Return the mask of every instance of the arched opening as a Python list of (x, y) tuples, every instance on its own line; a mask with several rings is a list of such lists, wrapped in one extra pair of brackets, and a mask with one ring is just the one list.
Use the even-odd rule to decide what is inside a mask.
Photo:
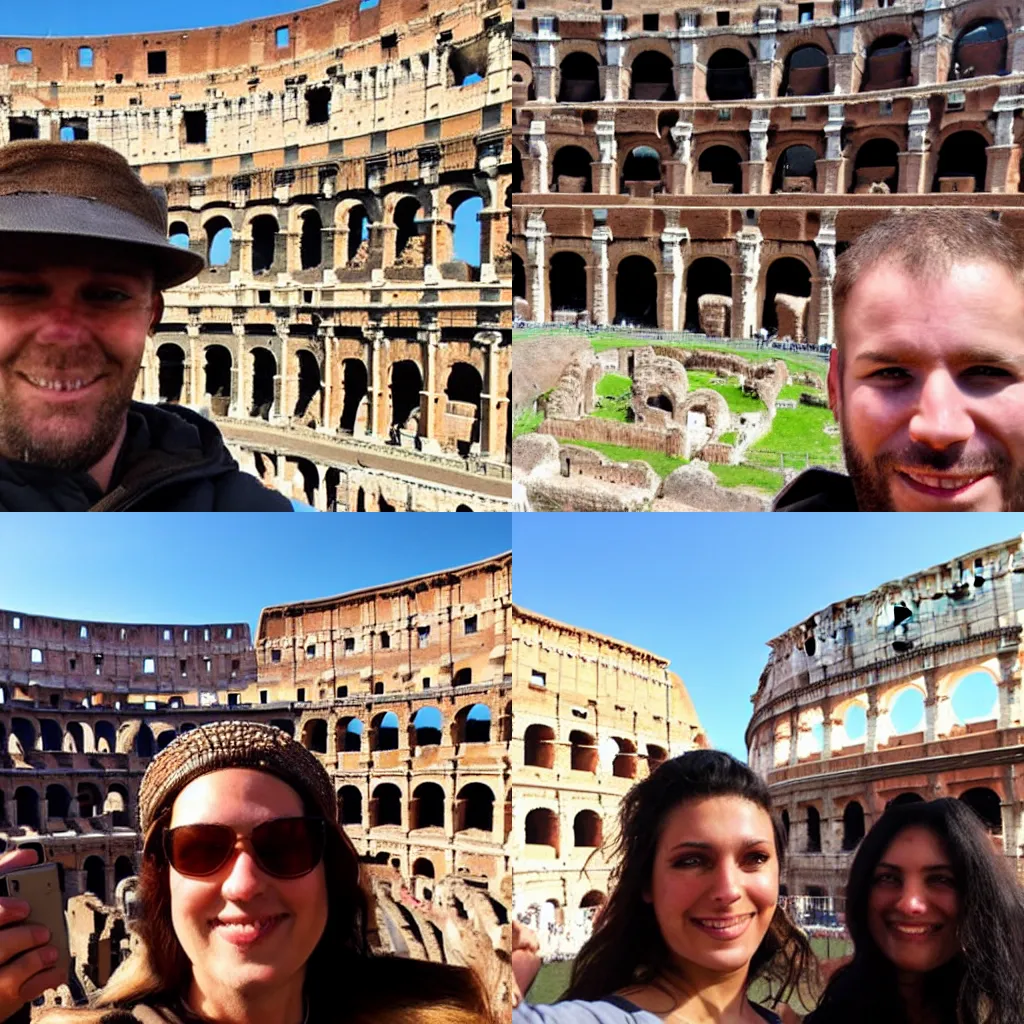
[(512, 278), (513, 298), (519, 298), (526, 299), (526, 279), (524, 263), (521, 257), (518, 254), (512, 253)]
[(210, 267), (226, 266), (230, 263), (233, 237), (233, 232), (229, 221), (223, 217), (214, 217), (205, 224), (207, 247), (207, 262)]
[(346, 718), (340, 720), (336, 727), (336, 745), (339, 752), (347, 753), (360, 752), (362, 745), (363, 723), (357, 718)]
[(912, 792), (905, 792), (886, 802), (886, 808), (893, 806), (900, 806), (913, 803), (924, 802), (924, 798), (919, 794)]
[(458, 417), (459, 434), (456, 443), (458, 453), (464, 457), (468, 456), (473, 446), (478, 444), (480, 436), (480, 401), (483, 385), (479, 371), (469, 363), (458, 362), (453, 365), (448, 377), (445, 389), (449, 410), (448, 415)]
[(513, 103), (518, 108), (524, 101), (529, 102), (535, 100), (534, 76), (531, 62), (525, 54), (513, 50), (512, 57), (512, 85), (514, 96)]
[(39, 810), (39, 793), (34, 789), (24, 786), (18, 788), (15, 792), (15, 806), (16, 818), (15, 825), (31, 828), (38, 831), (40, 827)]
[(419, 708), (412, 719), (412, 746), (423, 748), (423, 747), (440, 745), (442, 738), (442, 715), (439, 709), (433, 706)]
[(340, 423), (340, 433), (352, 435), (356, 432), (356, 422), (367, 395), (368, 378), (366, 367), (360, 359), (345, 359), (342, 366), (343, 388), (343, 406)]
[(315, 397), (321, 390), (321, 379), (320, 368), (315, 356), (307, 350), (301, 349), (296, 352), (298, 367), (298, 397), (293, 412), (294, 416), (301, 418), (305, 415)]
[(826, 94), (829, 90), (828, 56), (820, 47), (812, 45), (799, 46), (791, 52), (786, 61), (781, 94), (785, 96), (805, 96)]
[(753, 97), (753, 88), (748, 59), (742, 52), (731, 48), (724, 48), (713, 53), (707, 62), (706, 86), (707, 96), (710, 101), (727, 101)]
[(427, 782), (416, 787), (410, 805), (410, 829), (418, 829), (432, 827), (445, 828), (445, 799), (444, 792), (441, 786), (435, 783)]
[(398, 750), (398, 733), (399, 721), (397, 715), (393, 712), (389, 711), (376, 715), (371, 724), (371, 751), (377, 751)]
[[(716, 257), (702, 257), (692, 262), (687, 272), (685, 330), (731, 338), (731, 316), (732, 272), (728, 264)], [(702, 309), (699, 299), (705, 295), (720, 295), (729, 301), (705, 312), (702, 323)], [(710, 322), (713, 310), (716, 314), (715, 323)]]
[(526, 766), (532, 766), (547, 769), (554, 768), (555, 752), (555, 733), (551, 727), (538, 724), (528, 726), (524, 735), (524, 762)]
[(572, 730), (569, 735), (570, 749), (570, 766), (572, 770), (596, 773), (598, 761), (598, 751), (594, 736), (579, 730)]
[(364, 207), (357, 204), (349, 210), (347, 218), (347, 261), (349, 265), (355, 264), (359, 267), (364, 266), (369, 254), (369, 218)]
[(630, 98), (639, 100), (670, 101), (677, 99), (673, 80), (673, 62), (665, 55), (656, 51), (643, 51), (634, 59), (631, 70)]
[(949, 79), (956, 80), (987, 75), (1006, 74), (1007, 40), (1005, 25), (998, 19), (990, 18), (969, 23), (957, 38), (953, 51), (953, 59)]
[(522, 192), (523, 176), (522, 159), (519, 150), (513, 146), (512, 190), (514, 194), (518, 194)]
[(619, 262), (616, 274), (616, 310), (615, 323), (633, 326), (658, 327), (657, 295), (657, 280), (654, 264), (644, 256), (630, 255)]
[(551, 191), (559, 193), (590, 193), (592, 189), (592, 158), (586, 150), (577, 146), (562, 146), (555, 154), (552, 164), (552, 180), (550, 186)]
[(603, 824), (600, 815), (591, 810), (583, 810), (576, 815), (573, 822), (574, 838), (574, 847), (589, 847), (596, 848), (601, 846), (603, 841)]
[(743, 189), (742, 182), (741, 155), (729, 146), (717, 145), (706, 148), (698, 157), (697, 172), (698, 194), (741, 193)]
[(63, 749), (63, 736), (61, 728), (56, 721), (49, 719), (42, 719), (39, 723), (40, 727), (41, 745), (42, 750), (58, 752)]
[(880, 190), (879, 186), (883, 185), (894, 195), (898, 190), (898, 158), (899, 148), (893, 140), (878, 138), (869, 140), (858, 149), (854, 162), (854, 171), (852, 181), (852, 192), (857, 193), (867, 193)]
[(816, 191), (816, 166), (817, 154), (812, 148), (802, 145), (795, 145), (784, 150), (777, 160), (772, 186), (773, 192), (798, 193), (810, 193)]
[(963, 724), (981, 722), (989, 722), (998, 718), (998, 692), (997, 687), (991, 675), (984, 671), (976, 671), (964, 676), (958, 680), (950, 695), (950, 704), (959, 723)]
[(884, 35), (868, 47), (860, 91), (867, 91), (900, 87), (910, 84), (911, 66), (911, 45), (906, 38), (896, 35)]
[(322, 220), (318, 212), (314, 210), (309, 210), (302, 215), (302, 223), (300, 245), (300, 257), (301, 269), (305, 270), (319, 267), (323, 260), (322, 246), (323, 234)]
[(70, 794), (64, 786), (57, 784), (50, 784), (46, 790), (46, 815), (48, 819), (69, 817), (71, 800)]
[(301, 476), (302, 481), (301, 485), (303, 494), (308, 505), (312, 507), (316, 507), (316, 495), (319, 489), (320, 482), (318, 469), (312, 462), (306, 459), (296, 457), (287, 461), (294, 463)]
[(419, 434), (419, 421), (421, 394), (423, 387), (422, 376), (416, 363), (411, 360), (403, 360), (392, 365), (391, 372), (390, 394), (391, 410), (390, 425), (398, 430), (413, 434)]
[(1003, 831), (1000, 799), (997, 793), (986, 787), (977, 787), (967, 790), (958, 798), (970, 807), (976, 813), (990, 833), (996, 835), (1002, 835)]
[[(613, 775), (622, 778), (635, 778), (637, 773), (637, 753), (635, 743), (631, 740), (619, 737), (613, 737), (618, 749), (613, 761)], [(668, 404), (667, 411), (671, 412), (671, 402), (665, 399)]]
[(270, 351), (262, 347), (253, 347), (250, 351), (252, 382), (252, 389), (249, 416), (268, 420), (274, 405), (275, 395), (275, 378), (277, 374), (277, 360)]
[(946, 138), (939, 152), (937, 167), (932, 192), (984, 192), (987, 167), (986, 140), (975, 131), (966, 130), (954, 133)]
[(97, 752), (102, 753), (112, 753), (116, 751), (116, 735), (114, 727), (112, 723), (105, 721), (95, 723), (96, 747)]
[(152, 731), (146, 723), (141, 723), (133, 744), (133, 750), (138, 756), (146, 758), (153, 757), (156, 751), (156, 746)]
[(525, 843), (529, 845), (546, 846), (554, 848), (556, 858), (559, 854), (558, 817), (554, 811), (549, 808), (535, 808), (526, 814), (525, 825)]
[(475, 193), (460, 193), (449, 199), (453, 237), (453, 253), (455, 261), (461, 261), (474, 268), (479, 268), (481, 260), (481, 230), (480, 215), (483, 209), (483, 199)]
[(184, 379), (185, 354), (180, 346), (174, 343), (164, 343), (159, 346), (156, 353), (159, 365), (158, 372), (158, 392), (160, 401), (173, 404), (180, 402)]
[(842, 851), (853, 851), (865, 834), (865, 821), (863, 808), (858, 801), (850, 801), (843, 810), (843, 828)]
[(232, 357), (229, 349), (219, 344), (205, 345), (204, 384), (204, 394), (210, 397), (212, 410), (217, 415), (227, 415), (232, 395)]
[[(420, 203), (416, 198), (408, 196), (401, 199), (395, 207), (394, 220), (396, 232), (395, 239), (395, 254), (396, 260), (404, 254), (411, 265), (421, 266), (424, 262), (424, 242), (418, 231), (417, 216), (420, 210)], [(412, 242), (412, 247), (408, 253), (405, 252)], [(413, 249), (419, 250), (414, 254)]]
[(36, 735), (34, 726), (31, 721), (23, 718), (16, 717), (12, 719), (11, 728), (12, 735), (19, 741), (24, 752), (27, 753), (34, 750), (36, 746)]
[(489, 787), (481, 783), (470, 783), (462, 788), (457, 795), (455, 821), (455, 832), (476, 829), (490, 833), (493, 829), (493, 812), (494, 796)]
[(127, 878), (131, 877), (135, 874), (134, 867), (130, 858), (126, 856), (120, 856), (115, 860), (114, 876), (115, 888), (122, 881)]
[(190, 246), (190, 234), (188, 226), (184, 222), (178, 221), (171, 224), (168, 233), (168, 239), (171, 244), (183, 249), (188, 250)]
[(620, 183), (620, 192), (631, 193), (637, 191), (631, 187), (635, 183), (651, 182), (660, 184), (662, 171), (659, 154), (654, 148), (647, 146), (639, 146), (631, 150), (627, 156), (623, 165), (622, 179)]
[(591, 890), (582, 897), (579, 905), (581, 909), (596, 909), (604, 905), (606, 901), (606, 895), (598, 890)]
[[(768, 269), (765, 281), (765, 298), (762, 313), (762, 326), (770, 330), (777, 330), (780, 335), (788, 335), (797, 341), (802, 341), (806, 335), (806, 305), (798, 309), (794, 308), (788, 322), (780, 322), (777, 305), (777, 297), (781, 295), (797, 298), (809, 298), (811, 291), (811, 273), (801, 261), (791, 257), (781, 257), (773, 262)], [(801, 337), (797, 336), (798, 327)]]
[(922, 731), (925, 712), (924, 697), (921, 691), (915, 687), (908, 687), (895, 696), (890, 708), (890, 720), (892, 727), (892, 734), (897, 736)]
[(557, 312), (569, 312), (578, 313), (588, 309), (586, 267), (584, 258), (580, 254), (569, 252), (559, 252), (551, 257), (549, 267), (549, 289), (552, 320)]
[(327, 722), (322, 719), (310, 719), (305, 722), (302, 733), (302, 745), (312, 752), (327, 753)]
[(98, 787), (89, 783), (80, 783), (77, 790), (78, 816), (84, 818), (91, 818), (102, 814), (102, 798)]
[(428, 858), (418, 858), (413, 862), (412, 873), (414, 877), (418, 876), (433, 879), (435, 876), (435, 870), (433, 862)]
[(363, 824), (362, 801), (362, 794), (356, 786), (347, 785), (340, 788), (337, 792), (339, 808), (339, 820), (342, 825), (359, 825)]
[(806, 852), (811, 853), (821, 852), (821, 829), (820, 814), (816, 808), (812, 806), (807, 806), (807, 817)]
[(157, 738), (157, 752), (162, 751), (176, 736), (175, 730), (171, 729), (162, 730)]
[(477, 704), (469, 708), (466, 714), (464, 725), (463, 742), (468, 743), (489, 743), (491, 739), (491, 711), (485, 704)]
[(647, 749), (648, 773), (651, 774), (668, 758), (668, 752), (665, 748), (658, 745), (647, 743)]
[(558, 102), (584, 103), (600, 101), (600, 91), (598, 65), (595, 58), (587, 54), (575, 52), (569, 54), (561, 61), (560, 68)]
[(96, 856), (90, 856), (84, 861), (85, 881), (85, 891), (93, 894), (102, 902), (106, 903), (106, 870), (102, 859)]
[(388, 783), (378, 785), (374, 790), (370, 802), (370, 827), (393, 825), (402, 826), (401, 793), (396, 785)]
[(262, 274), (272, 269), (274, 262), (278, 225), (275, 219), (268, 215), (261, 215), (254, 218), (251, 223), (251, 268), (254, 275)]

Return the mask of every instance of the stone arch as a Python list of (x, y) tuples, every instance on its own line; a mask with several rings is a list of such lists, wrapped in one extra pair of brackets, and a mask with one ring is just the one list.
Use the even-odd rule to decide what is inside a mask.
[(939, 145), (935, 171), (931, 192), (985, 192), (987, 165), (987, 140), (980, 132), (968, 129), (951, 132)]
[(570, 755), (570, 769), (577, 771), (583, 771), (593, 774), (597, 772), (598, 764), (598, 750), (595, 737), (591, 733), (580, 730), (572, 730), (569, 735)]
[(612, 773), (615, 777), (635, 779), (637, 775), (637, 747), (634, 741), (626, 737), (612, 736), (617, 749), (612, 762)]
[(450, 213), (452, 259), (457, 262), (461, 262), (472, 268), (479, 268), (481, 259), (482, 212), (484, 207), (484, 199), (477, 190), (466, 188), (457, 188), (450, 193), (447, 201)]
[(250, 367), (251, 386), (249, 416), (269, 420), (270, 414), (274, 407), (276, 397), (275, 378), (278, 373), (278, 363), (272, 351), (261, 345), (254, 345), (248, 348)]
[(717, 143), (700, 149), (697, 158), (697, 178), (695, 191), (699, 194), (716, 194), (720, 192), (739, 193), (743, 192), (742, 169), (742, 156), (733, 146)]
[(478, 781), (463, 786), (458, 792), (455, 807), (455, 832), (477, 829), (488, 833), (493, 832), (494, 824), (493, 820), (495, 797), (493, 790), (488, 786)]
[(585, 148), (577, 145), (563, 145), (556, 151), (551, 163), (551, 174), (550, 191), (558, 193), (589, 193), (593, 191), (592, 170), (593, 157)]
[(873, 185), (884, 184), (891, 194), (898, 193), (899, 157), (900, 146), (890, 138), (876, 136), (866, 140), (859, 145), (854, 156), (850, 191), (857, 193), (871, 192)]
[(327, 723), (325, 719), (319, 718), (310, 718), (303, 723), (301, 743), (308, 750), (319, 753), (327, 753)]
[(700, 412), (704, 414), (707, 426), (710, 431), (709, 443), (729, 429), (731, 416), (726, 399), (718, 392), (711, 389), (699, 388), (688, 393), (678, 413), (678, 418), (685, 423), (690, 412)]
[(443, 715), (439, 708), (431, 704), (417, 709), (411, 719), (409, 728), (410, 734), (409, 747), (418, 747), (437, 746), (441, 744), (443, 736)]
[(398, 737), (399, 723), (398, 716), (392, 711), (385, 711), (377, 714), (371, 721), (371, 734), (370, 751), (385, 751), (398, 749)]
[(990, 833), (996, 835), (1003, 835), (1001, 804), (1001, 797), (989, 787), (982, 786), (970, 788), (960, 794), (959, 800), (968, 805), (973, 810)]
[(95, 725), (96, 741), (96, 751), (99, 753), (113, 753), (117, 751), (117, 742), (116, 731), (112, 722), (104, 721), (97, 721)]
[(993, 17), (973, 19), (959, 32), (953, 45), (949, 81), (973, 77), (1004, 74), (1007, 69), (1007, 35), (1006, 26), (1001, 19)]
[(38, 721), (40, 733), (40, 748), (44, 751), (63, 751), (63, 733), (57, 721), (47, 718), (43, 718)]
[(851, 851), (855, 849), (865, 834), (865, 819), (863, 807), (857, 800), (851, 800), (845, 806), (843, 812), (843, 828), (842, 851)]
[(639, 145), (628, 150), (623, 161), (619, 191), (622, 193), (631, 192), (630, 186), (634, 183), (654, 183), (653, 190), (658, 191), (662, 181), (662, 170), (661, 157), (657, 149), (649, 145)]
[[(718, 256), (702, 256), (693, 260), (687, 269), (686, 286), (685, 329), (714, 336), (732, 337), (731, 311), (732, 297), (732, 267)], [(703, 295), (722, 296), (727, 302), (714, 304), (718, 312), (712, 320), (711, 308), (705, 304), (706, 313), (699, 301)], [(723, 324), (721, 313), (725, 314)]]
[(20, 717), (14, 717), (11, 722), (11, 735), (9, 739), (9, 749), (11, 753), (25, 754), (36, 749), (37, 739), (36, 727), (32, 720)]
[(749, 58), (738, 49), (727, 46), (716, 50), (710, 54), (707, 61), (706, 82), (706, 98), (710, 101), (729, 101), (753, 97), (753, 83), (750, 70)]
[(772, 192), (815, 192), (817, 188), (816, 162), (819, 156), (813, 147), (801, 144), (787, 146), (779, 155), (776, 161), (772, 185)]
[(381, 783), (374, 788), (369, 805), (369, 828), (391, 825), (402, 826), (403, 822), (402, 813), (402, 795), (398, 786), (392, 783)]
[(599, 101), (601, 97), (598, 62), (592, 55), (582, 52), (574, 51), (567, 54), (562, 60), (559, 67), (559, 89), (557, 97), (558, 102), (583, 103)]
[(362, 269), (367, 266), (369, 258), (369, 230), (371, 221), (366, 208), (362, 203), (356, 202), (347, 208), (345, 222), (347, 229), (346, 260), (346, 266), (352, 269)]
[[(533, 68), (530, 59), (526, 54), (514, 50), (512, 54), (512, 88), (525, 94), (525, 98), (528, 102), (536, 99)], [(518, 99), (515, 106), (519, 105)]]
[(132, 877), (135, 873), (134, 866), (130, 857), (124, 856), (120, 856), (115, 860), (114, 873), (114, 877), (115, 887), (126, 878)]
[(78, 805), (78, 816), (84, 818), (90, 818), (98, 816), (103, 813), (103, 799), (99, 787), (92, 783), (82, 782), (78, 784), (76, 797)]
[(392, 364), (389, 370), (390, 425), (394, 428), (415, 434), (419, 433), (419, 418), (423, 380), (419, 365), (413, 360), (406, 359)]
[(347, 358), (342, 361), (342, 382), (343, 404), (339, 425), (340, 433), (350, 435), (367, 433), (368, 425), (368, 375), (365, 363), (361, 359)]
[(573, 820), (574, 847), (583, 847), (598, 848), (603, 845), (603, 824), (601, 816), (595, 810), (585, 809), (578, 812)]
[(422, 782), (414, 789), (409, 810), (409, 824), (410, 830), (435, 827), (444, 829), (445, 825), (445, 794), (443, 788), (435, 782)]
[(867, 46), (864, 66), (859, 91), (874, 91), (882, 89), (901, 88), (911, 84), (911, 42), (903, 35), (893, 33), (879, 36)]
[(815, 44), (804, 44), (793, 49), (785, 59), (783, 77), (780, 92), (782, 96), (809, 96), (826, 94), (829, 90), (829, 59), (824, 49)]
[(522, 158), (518, 147), (513, 146), (512, 153), (512, 192), (518, 194), (522, 192), (523, 177)]
[(643, 50), (634, 56), (631, 66), (631, 81), (629, 98), (638, 100), (673, 101), (677, 98), (673, 80), (673, 64), (671, 58), (656, 50)]
[(174, 342), (164, 342), (156, 349), (156, 355), (158, 362), (158, 391), (159, 399), (163, 402), (174, 404), (180, 401), (184, 382), (184, 374), (186, 354), (182, 346)]
[(560, 856), (559, 827), (558, 815), (553, 809), (546, 807), (535, 807), (526, 814), (524, 825), (524, 841), (526, 845), (552, 847), (556, 859)]
[(453, 730), (455, 734), (455, 742), (459, 744), (472, 743), (487, 743), (491, 741), (492, 725), (491, 711), (486, 704), (479, 703), (464, 706), (456, 713), (453, 724)]
[(104, 802), (103, 813), (112, 815), (112, 825), (130, 825), (130, 811), (129, 796), (126, 787), (118, 783), (112, 783), (108, 788), (107, 794)]
[(39, 793), (35, 788), (28, 786), (19, 786), (15, 792), (15, 825), (27, 827), (39, 831), (41, 826), (39, 811)]
[[(790, 334), (794, 340), (802, 341), (806, 336), (806, 318), (811, 294), (812, 274), (804, 261), (793, 256), (778, 256), (765, 270), (764, 285), (764, 301), (762, 311), (762, 326), (770, 330), (777, 329), (780, 334)], [(777, 296), (793, 297), (797, 299), (805, 298), (809, 301), (801, 305), (797, 302), (791, 314), (796, 325), (802, 327), (802, 337), (798, 338), (794, 332), (785, 330), (787, 323), (780, 323), (777, 307)]]
[(455, 420), (455, 445), (459, 454), (464, 457), (469, 455), (474, 446), (479, 445), (480, 435), (481, 397), (483, 390), (483, 382), (480, 372), (470, 363), (460, 361), (453, 364), (449, 373), (445, 387), (445, 393), (447, 397), (446, 418), (450, 421)]
[(546, 725), (535, 723), (527, 727), (524, 734), (524, 762), (526, 766), (550, 769), (555, 767), (555, 746), (556, 738), (554, 729)]
[(212, 410), (216, 415), (227, 415), (233, 393), (232, 384), (232, 355), (230, 350), (222, 344), (210, 343), (203, 346), (204, 368), (204, 394), (210, 398)]
[(435, 867), (432, 860), (426, 857), (422, 857), (417, 859), (413, 862), (412, 869), (412, 873), (414, 877), (435, 878)]
[(47, 786), (45, 795), (46, 803), (46, 819), (65, 818), (71, 815), (71, 797), (66, 787), (60, 784), (55, 783)]
[(338, 720), (335, 733), (336, 749), (339, 753), (350, 753), (360, 751), (362, 746), (363, 724), (358, 717), (346, 717)]
[(406, 195), (399, 199), (394, 208), (393, 221), (395, 228), (395, 259), (404, 256), (404, 262), (421, 267), (425, 261), (425, 239), (420, 233), (418, 215), (423, 211), (420, 202), (415, 196)]
[(106, 869), (103, 859), (94, 855), (86, 858), (83, 867), (85, 876), (84, 891), (94, 894), (101, 902), (106, 902)]
[(553, 253), (549, 260), (549, 288), (551, 319), (555, 319), (556, 311), (581, 312), (589, 308), (587, 293), (587, 267), (585, 258), (576, 252), (563, 252)]
[(339, 822), (343, 825), (363, 825), (362, 794), (358, 787), (351, 785), (345, 785), (338, 789), (337, 794), (339, 813)]
[(317, 408), (316, 396), (322, 392), (320, 365), (315, 355), (307, 349), (299, 348), (293, 353), (298, 369), (297, 379), (298, 387), (298, 395), (292, 414), (299, 419), (305, 418), (314, 427), (320, 424), (321, 416)]
[(657, 273), (654, 263), (646, 256), (632, 254), (621, 257), (615, 268), (616, 312), (614, 323), (653, 327), (658, 327), (658, 290)]
[(306, 270), (318, 268), (323, 264), (323, 223), (318, 211), (310, 208), (301, 214), (301, 227), (299, 244), (300, 270)]
[(168, 229), (168, 239), (171, 243), (188, 251), (191, 239), (189, 226), (184, 220), (176, 220), (171, 223)]
[(892, 713), (903, 694), (910, 692), (916, 693), (921, 702), (921, 716), (919, 723), (924, 717), (924, 701), (928, 695), (920, 678), (899, 683), (880, 694), (878, 700), (879, 717), (876, 726), (876, 742), (880, 747), (887, 743), (894, 736), (906, 735), (915, 731), (914, 727), (897, 730), (892, 718)]
[(212, 270), (219, 266), (226, 266), (230, 264), (232, 252), (234, 245), (233, 228), (229, 219), (221, 214), (217, 214), (206, 219), (203, 224), (206, 239), (205, 252), (208, 267)]

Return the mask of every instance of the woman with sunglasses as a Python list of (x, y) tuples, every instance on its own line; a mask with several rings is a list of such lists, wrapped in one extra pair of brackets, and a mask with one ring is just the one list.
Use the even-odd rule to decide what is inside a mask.
[(886, 810), (861, 842), (852, 864), (847, 888), (846, 923), (855, 948), (853, 958), (833, 974), (817, 1009), (806, 1018), (805, 1024), (1015, 1024), (1024, 1021), (1024, 895), (1001, 853), (997, 853), (979, 817), (960, 800), (946, 798), (893, 806)]
[[(473, 972), (443, 965), (370, 955), (367, 943), (368, 908), (355, 851), (337, 822), (337, 804), (331, 779), (313, 755), (279, 729), (253, 723), (231, 722), (204, 726), (182, 735), (155, 757), (142, 780), (138, 798), (143, 851), (139, 885), (138, 947), (116, 972), (89, 1010), (55, 1010), (44, 1017), (50, 1024), (96, 1022), (107, 1024), (182, 1024), (199, 1020), (227, 1024), (330, 1024), (441, 1019), (492, 1024), (485, 995)], [(0, 927), (0, 1020), (13, 988), (15, 963), (8, 963)]]

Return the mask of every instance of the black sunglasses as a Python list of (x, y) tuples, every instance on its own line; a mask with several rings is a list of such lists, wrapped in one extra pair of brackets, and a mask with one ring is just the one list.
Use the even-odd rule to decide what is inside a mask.
[(180, 874), (192, 877), (205, 877), (215, 873), (231, 860), (239, 839), (249, 838), (255, 863), (268, 875), (282, 879), (298, 878), (311, 872), (321, 862), (325, 844), (325, 821), (316, 817), (288, 817), (274, 819), (257, 825), (247, 838), (228, 825), (203, 823), (172, 828), (164, 833), (164, 849), (169, 863)]

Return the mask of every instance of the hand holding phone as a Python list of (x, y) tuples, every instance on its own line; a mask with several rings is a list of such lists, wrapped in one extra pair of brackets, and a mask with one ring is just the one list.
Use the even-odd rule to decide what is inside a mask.
[[(23, 1006), (45, 992), (67, 981), (68, 971), (66, 956), (62, 957), (57, 945), (67, 949), (66, 932), (61, 924), (60, 934), (54, 937), (56, 944), (50, 944), (50, 929), (40, 923), (29, 902), (12, 895), (0, 895), (0, 1021), (4, 1021)], [(4, 883), (6, 875), (34, 866), (39, 858), (34, 850), (12, 850), (0, 856), (0, 883)]]

